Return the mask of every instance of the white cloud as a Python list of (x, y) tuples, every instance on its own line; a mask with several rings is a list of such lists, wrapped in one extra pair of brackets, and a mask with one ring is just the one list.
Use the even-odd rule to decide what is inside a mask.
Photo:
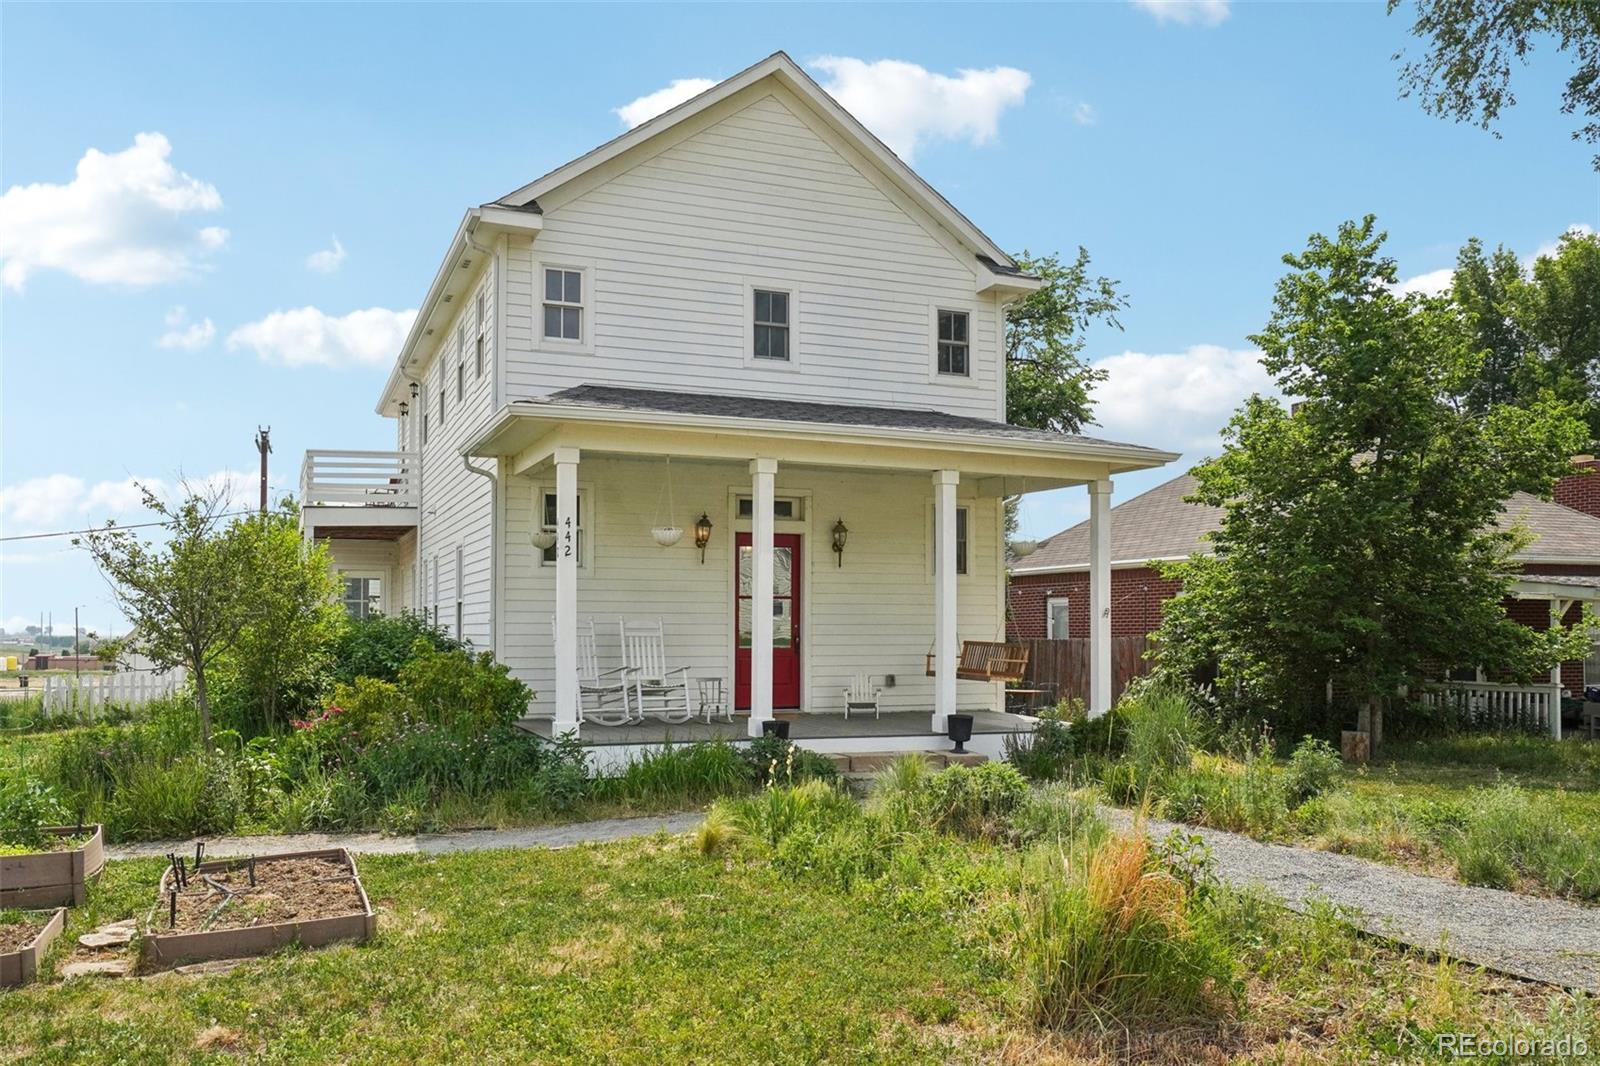
[(1230, 349), (1201, 343), (1179, 353), (1155, 354), (1128, 351), (1096, 361), (1095, 366), (1108, 372), (1106, 380), (1095, 389), (1095, 417), (1100, 426), (1089, 431), (1092, 435), (1155, 446), (1185, 453), (1185, 464), (1219, 450), (1220, 432), (1237, 407), (1251, 394), (1278, 395), (1278, 389), (1261, 363), (1259, 351)]
[(109, 154), (90, 148), (78, 162), (73, 180), (66, 184), (12, 185), (0, 198), (0, 283), (20, 291), (30, 275), (41, 269), (59, 269), (89, 283), (143, 286), (190, 278), (204, 268), (205, 257), (225, 244), (228, 230), (213, 226), (196, 229), (186, 216), (217, 211), (224, 205), (216, 188), (174, 168), (168, 159), (172, 146), (161, 133), (140, 133), (128, 149)]
[(346, 252), (336, 235), (332, 239), (332, 247), (313, 252), (306, 260), (306, 268), (320, 273), (333, 273), (339, 269), (346, 257)]
[(865, 61), (849, 57), (823, 56), (808, 64), (829, 76), (823, 87), (902, 159), (911, 162), (920, 147), (937, 140), (965, 140), (977, 146), (992, 140), (996, 134), (1002, 111), (1021, 104), (1033, 79), (1027, 72), (1009, 67), (958, 70), (956, 77), (933, 73), (916, 64), (897, 60)]
[(613, 109), (615, 114), (631, 129), (705, 91), (717, 84), (714, 80), (700, 78), (675, 79), (666, 87), (638, 98), (629, 103)]
[(209, 346), (216, 336), (215, 325), (209, 317), (197, 322), (190, 322), (185, 308), (177, 305), (166, 313), (164, 320), (169, 329), (158, 337), (156, 344), (163, 348), (196, 351)]
[(340, 366), (381, 366), (395, 358), (417, 313), (415, 309), (400, 311), (377, 308), (354, 311), (342, 316), (333, 316), (315, 307), (275, 311), (260, 320), (234, 329), (227, 338), (228, 349), (252, 348), (263, 360), (295, 367), (309, 365)]
[[(1534, 260), (1544, 257), (1554, 256), (1559, 250), (1559, 240), (1553, 240), (1540, 245), (1533, 254), (1524, 260), (1525, 265), (1530, 266)], [(1574, 223), (1566, 228), (1563, 235), (1584, 236), (1593, 236), (1596, 232), (1593, 227), (1585, 223)]]
[(1080, 102), (1073, 109), (1073, 118), (1076, 123), (1087, 126), (1096, 124), (1098, 118), (1096, 110), (1090, 103)]
[(1154, 16), (1159, 23), (1171, 22), (1186, 25), (1217, 26), (1230, 15), (1230, 0), (1130, 0), (1133, 4)]

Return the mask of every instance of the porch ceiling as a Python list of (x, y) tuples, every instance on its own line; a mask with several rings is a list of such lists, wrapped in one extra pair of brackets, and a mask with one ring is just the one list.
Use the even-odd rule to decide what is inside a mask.
[(819, 467), (889, 470), (951, 469), (992, 481), (993, 492), (1009, 494), (1075, 485), (1127, 471), (1160, 466), (1178, 457), (1170, 452), (1070, 435), (1049, 433), (928, 411), (857, 407), (734, 396), (695, 398), (679, 393), (612, 389), (602, 402), (587, 393), (600, 391), (586, 386), (538, 402), (519, 402), (502, 408), (486, 434), (463, 450), (469, 456), (509, 459), (512, 473), (524, 474), (545, 464), (558, 447), (573, 447), (590, 454), (672, 456), (740, 461), (758, 457)]

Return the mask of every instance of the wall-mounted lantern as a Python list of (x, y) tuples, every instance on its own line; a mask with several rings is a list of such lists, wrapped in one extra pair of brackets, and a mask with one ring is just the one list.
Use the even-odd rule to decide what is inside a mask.
[(408, 415), (409, 409), (409, 404), (405, 401), (401, 401), (398, 405), (399, 417), (404, 418)]
[(419, 383), (415, 381), (411, 381), (409, 389), (411, 398), (415, 400), (419, 393)]
[(846, 546), (849, 532), (841, 517), (832, 528), (832, 549), (836, 555), (838, 566), (842, 568), (842, 556)]
[(700, 550), (701, 564), (705, 563), (705, 551), (709, 542), (713, 525), (707, 514), (703, 512), (694, 527), (694, 544)]

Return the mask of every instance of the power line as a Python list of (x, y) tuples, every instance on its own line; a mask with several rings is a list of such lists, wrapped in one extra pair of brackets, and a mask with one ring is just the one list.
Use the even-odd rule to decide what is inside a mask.
[[(162, 521), (94, 527), (84, 529), (19, 535), (0, 536), (0, 542), (8, 542), (50, 538), (104, 532), (109, 528), (119, 530), (127, 530), (163, 526), (169, 523)], [(249, 509), (218, 514), (212, 517), (221, 519), (259, 513)], [(295, 514), (295, 512), (280, 510), (268, 513), (283, 515)]]

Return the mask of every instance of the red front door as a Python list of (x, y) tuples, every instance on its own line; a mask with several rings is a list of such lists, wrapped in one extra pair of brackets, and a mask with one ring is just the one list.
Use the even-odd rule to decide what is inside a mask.
[[(801, 536), (796, 534), (775, 534), (774, 543), (772, 634), (773, 638), (773, 707), (783, 709), (800, 707), (801, 563)], [(735, 612), (736, 630), (735, 706), (739, 709), (751, 708), (751, 647), (754, 621), (751, 610), (753, 558), (751, 533), (737, 533), (736, 538)]]

